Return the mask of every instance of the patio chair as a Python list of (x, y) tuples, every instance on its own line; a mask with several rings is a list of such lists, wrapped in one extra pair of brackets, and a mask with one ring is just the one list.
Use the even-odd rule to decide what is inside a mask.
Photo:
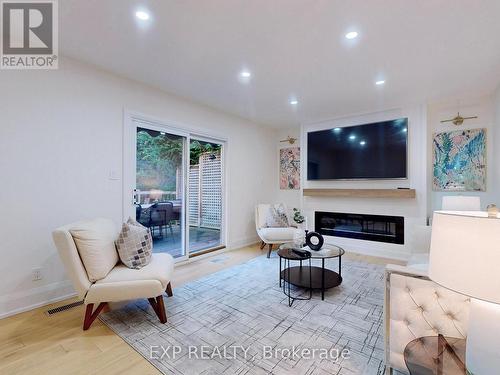
[(139, 222), (140, 222), (142, 210), (142, 206), (140, 204), (136, 204), (136, 221)]
[(163, 234), (163, 227), (169, 227), (170, 231), (173, 238), (173, 229), (171, 223), (171, 221), (175, 219), (173, 210), (173, 206), (172, 202), (161, 202), (157, 203), (151, 207), (150, 214), (149, 226), (154, 234), (154, 228), (159, 227), (161, 237)]
[[(172, 203), (174, 207), (173, 216), (173, 221), (180, 225), (181, 215), (181, 209), (178, 208), (181, 207), (182, 207), (182, 200), (178, 199), (168, 201)], [(177, 205), (177, 210), (176, 208)]]

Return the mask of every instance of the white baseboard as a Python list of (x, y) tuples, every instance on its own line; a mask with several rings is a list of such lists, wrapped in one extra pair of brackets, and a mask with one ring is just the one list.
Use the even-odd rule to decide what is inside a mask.
[(399, 252), (395, 252), (390, 250), (372, 249), (354, 248), (345, 249), (347, 252), (377, 257), (391, 259), (399, 261), (408, 261), (409, 257), (408, 256)]
[(407, 261), (410, 255), (408, 250), (404, 245), (400, 245), (387, 243), (339, 237), (329, 236), (324, 236), (326, 244), (328, 243), (340, 246), (347, 252), (349, 252), (378, 257), (392, 259), (402, 261)]
[[(0, 319), (38, 308), (39, 307), (53, 303), (76, 296), (76, 294), (69, 280), (53, 283), (23, 291), (9, 294), (0, 297)], [(214, 256), (226, 251), (231, 251), (256, 244), (260, 242), (258, 236), (253, 236), (232, 242), (230, 246), (222, 250), (207, 254), (207, 256)], [(200, 259), (204, 256), (200, 256), (198, 259)]]
[(0, 297), (0, 319), (38, 308), (39, 307), (60, 301), (77, 295), (69, 280), (65, 280), (22, 291), (13, 293), (6, 295)]
[(254, 245), (257, 243), (260, 243), (260, 240), (258, 236), (253, 236), (251, 237), (250, 237), (234, 241), (228, 246), (227, 250), (230, 251), (238, 249), (249, 246)]

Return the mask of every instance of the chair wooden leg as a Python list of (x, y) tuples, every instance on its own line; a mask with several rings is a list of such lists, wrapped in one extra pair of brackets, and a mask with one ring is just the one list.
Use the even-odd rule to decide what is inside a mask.
[(272, 251), (273, 245), (271, 244), (269, 244), (269, 248), (267, 256), (267, 258), (271, 258), (270, 257)]
[(95, 311), (93, 311), (94, 305), (95, 304), (89, 304), (86, 306), (86, 310), (84, 319), (83, 330), (88, 330), (93, 322), (107, 304), (106, 302), (101, 302), (98, 306)]
[(172, 285), (173, 284), (169, 283), (168, 282), (167, 289), (165, 289), (165, 291), (167, 294), (167, 296), (171, 297), (175, 294), (174, 293), (172, 290)]
[(172, 287), (170, 282), (169, 282), (166, 289), (166, 294), (170, 297), (174, 296), (173, 295)]
[(161, 323), (163, 324), (167, 322), (166, 310), (165, 309), (164, 303), (163, 296), (158, 296), (157, 299), (157, 304), (159, 312), (159, 318)]
[(148, 298), (149, 302), (156, 314), (162, 324), (166, 323), (167, 321), (163, 298), (162, 296), (159, 296), (155, 298)]
[(261, 241), (260, 249), (262, 250), (265, 246), (267, 244), (263, 241)]

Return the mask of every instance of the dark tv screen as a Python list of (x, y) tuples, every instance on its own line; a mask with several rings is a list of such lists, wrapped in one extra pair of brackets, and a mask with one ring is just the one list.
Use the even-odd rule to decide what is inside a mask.
[(307, 180), (363, 179), (388, 179), (407, 178), (407, 152), (408, 118), (402, 118), (393, 120), (347, 127), (340, 127), (308, 133), (307, 142)]

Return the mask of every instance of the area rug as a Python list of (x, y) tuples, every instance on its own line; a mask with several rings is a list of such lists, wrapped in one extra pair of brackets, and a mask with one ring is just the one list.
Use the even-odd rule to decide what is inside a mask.
[[(147, 301), (138, 301), (102, 315), (100, 319), (117, 334), (164, 374), (194, 375), (231, 374), (273, 374), (322, 375), (383, 374), (383, 312), (384, 266), (346, 260), (342, 261), (343, 284), (326, 292), (324, 302), (319, 293), (314, 293), (311, 301), (295, 301), (292, 307), (288, 307), (288, 299), (280, 288), (278, 276), (279, 261), (274, 253), (270, 260), (263, 256), (175, 288), (173, 297), (164, 297), (169, 322), (161, 325)], [(327, 267), (337, 270), (338, 260), (327, 260)]]

